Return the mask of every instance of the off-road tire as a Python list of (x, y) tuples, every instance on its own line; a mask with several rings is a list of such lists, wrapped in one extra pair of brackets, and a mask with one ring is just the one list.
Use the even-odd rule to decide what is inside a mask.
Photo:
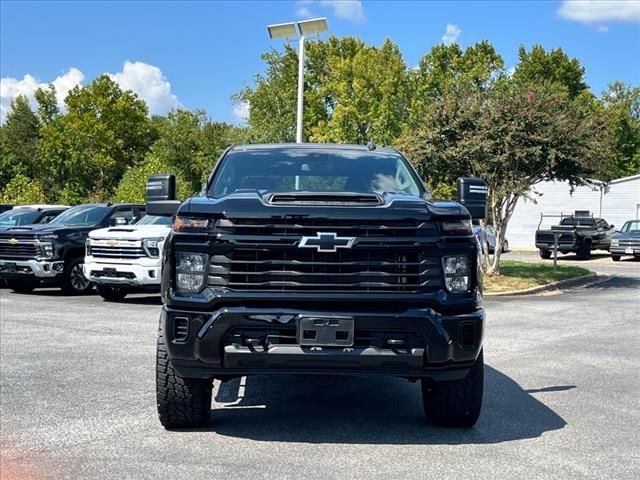
[[(81, 280), (77, 276), (81, 271), (84, 260), (81, 256), (76, 258), (73, 258), (65, 262), (65, 268), (62, 276), (61, 289), (65, 295), (81, 295), (89, 293), (93, 287), (92, 283), (85, 278), (83, 273)], [(80, 281), (84, 278), (84, 282)]]
[(6, 281), (8, 288), (17, 293), (30, 293), (36, 288), (36, 283), (32, 281), (26, 280), (10, 279), (6, 279)]
[(552, 255), (552, 252), (548, 250), (539, 250), (540, 257), (543, 259), (550, 259)]
[(591, 248), (592, 244), (590, 240), (584, 240), (577, 253), (577, 257), (582, 260), (589, 260), (591, 256)]
[(162, 326), (158, 332), (156, 363), (156, 387), (157, 405), (160, 422), (166, 429), (202, 427), (207, 425), (209, 421), (212, 395), (212, 380), (183, 378), (176, 372), (171, 361), (168, 356)]
[(445, 382), (433, 382), (427, 379), (422, 379), (422, 395), (426, 418), (429, 424), (440, 427), (462, 427), (467, 428), (473, 426), (477, 421), (481, 410), (483, 393), (484, 373), (483, 352), (481, 351), (476, 361), (466, 377), (461, 380)]
[(124, 299), (128, 293), (126, 289), (122, 287), (112, 287), (104, 285), (96, 285), (96, 289), (98, 294), (105, 300), (110, 301), (118, 301)]
[(611, 255), (611, 259), (616, 262), (621, 260), (621, 256), (619, 255)]

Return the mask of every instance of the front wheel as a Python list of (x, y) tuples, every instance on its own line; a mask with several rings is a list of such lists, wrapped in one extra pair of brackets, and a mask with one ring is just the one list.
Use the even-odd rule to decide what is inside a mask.
[(541, 258), (544, 259), (549, 259), (551, 258), (551, 254), (552, 252), (548, 250), (540, 250), (539, 253)]
[(621, 257), (620, 255), (611, 255), (611, 259), (614, 261), (620, 261)]
[(206, 426), (209, 421), (212, 395), (212, 380), (184, 378), (180, 376), (174, 368), (171, 360), (168, 356), (162, 328), (158, 331), (156, 365), (156, 388), (157, 406), (160, 422), (166, 429), (200, 427)]
[(449, 427), (471, 427), (477, 422), (481, 409), (483, 393), (484, 373), (483, 352), (481, 351), (475, 363), (465, 378), (460, 380), (445, 382), (432, 382), (427, 379), (422, 379), (422, 396), (426, 419), (432, 426)]
[(36, 288), (36, 283), (32, 281), (26, 280), (21, 280), (7, 279), (6, 281), (8, 288), (17, 293), (30, 293)]
[(92, 286), (91, 282), (85, 277), (82, 269), (83, 265), (83, 258), (74, 258), (66, 263), (63, 275), (61, 288), (65, 295), (80, 295), (88, 293), (91, 290)]
[(104, 285), (96, 285), (96, 289), (98, 294), (105, 300), (110, 301), (118, 301), (124, 299), (128, 293), (126, 289), (122, 287), (112, 287)]
[(582, 260), (589, 260), (591, 257), (591, 245), (592, 247), (591, 241), (587, 240), (584, 240), (577, 253), (578, 258)]

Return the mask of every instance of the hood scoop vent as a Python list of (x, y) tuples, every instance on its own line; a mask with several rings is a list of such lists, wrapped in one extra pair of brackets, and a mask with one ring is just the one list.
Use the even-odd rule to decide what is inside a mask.
[(120, 228), (111, 228), (110, 227), (109, 232), (132, 232), (136, 231), (134, 229)]
[(343, 192), (337, 193), (325, 192), (290, 192), (286, 193), (278, 193), (270, 195), (268, 198), (269, 203), (276, 205), (313, 205), (322, 206), (345, 205), (360, 205), (367, 206), (384, 204), (382, 197), (374, 193), (347, 193)]

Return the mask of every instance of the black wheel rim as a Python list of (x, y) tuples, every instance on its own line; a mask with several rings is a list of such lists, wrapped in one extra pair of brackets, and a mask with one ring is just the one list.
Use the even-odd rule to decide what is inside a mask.
[(90, 283), (86, 278), (83, 273), (82, 269), (83, 265), (82, 263), (77, 263), (72, 269), (70, 273), (70, 282), (73, 288), (78, 291), (83, 291), (87, 289)]

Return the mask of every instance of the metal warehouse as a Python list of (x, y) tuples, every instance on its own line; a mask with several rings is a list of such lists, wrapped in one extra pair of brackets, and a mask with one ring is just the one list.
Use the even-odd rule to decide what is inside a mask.
[[(535, 248), (535, 232), (540, 222), (541, 213), (548, 214), (569, 214), (575, 211), (589, 211), (596, 217), (601, 217), (617, 228), (621, 227), (625, 221), (640, 218), (640, 175), (635, 175), (614, 180), (606, 184), (595, 184), (588, 186), (574, 187), (573, 192), (568, 182), (558, 182), (550, 181), (538, 183), (533, 188), (529, 199), (521, 199), (518, 203), (508, 227), (507, 236), (510, 246), (517, 248)], [(541, 227), (548, 227), (559, 219), (545, 219)]]

